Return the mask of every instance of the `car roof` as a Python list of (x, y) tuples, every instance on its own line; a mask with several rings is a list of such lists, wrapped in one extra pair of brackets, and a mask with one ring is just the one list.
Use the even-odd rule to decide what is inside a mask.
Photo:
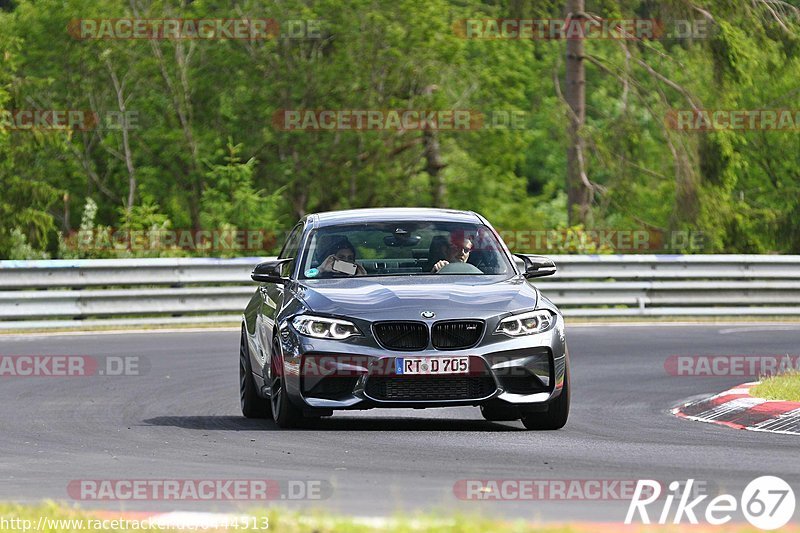
[(470, 211), (430, 208), (368, 208), (366, 209), (358, 209), (323, 212), (308, 215), (308, 220), (312, 222), (315, 227), (323, 227), (350, 223), (369, 222), (423, 221), (442, 222), (484, 223), (476, 213)]

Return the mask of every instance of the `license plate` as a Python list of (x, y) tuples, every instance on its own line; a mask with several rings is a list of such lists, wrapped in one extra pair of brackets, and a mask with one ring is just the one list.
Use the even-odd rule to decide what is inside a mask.
[(396, 365), (395, 370), (396, 374), (401, 375), (454, 374), (464, 374), (469, 373), (469, 356), (460, 356), (456, 357), (434, 357), (396, 358), (395, 361)]

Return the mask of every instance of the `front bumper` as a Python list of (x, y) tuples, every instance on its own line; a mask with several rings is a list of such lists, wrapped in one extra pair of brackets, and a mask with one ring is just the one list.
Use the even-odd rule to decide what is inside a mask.
[[(377, 407), (411, 407), (418, 408), (484, 404), (491, 401), (524, 410), (542, 407), (560, 395), (568, 362), (563, 318), (557, 314), (556, 324), (550, 331), (534, 335), (514, 337), (490, 334), (488, 327), (480, 342), (474, 348), (446, 351), (431, 349), (409, 352), (385, 349), (369, 342), (346, 342), (311, 338), (298, 334), (287, 322), (281, 326), (280, 334), (284, 380), (288, 396), (292, 402), (306, 410), (367, 409)], [(396, 374), (394, 360), (399, 357), (425, 357), (447, 358), (467, 355), (470, 359), (470, 374), (406, 376)]]

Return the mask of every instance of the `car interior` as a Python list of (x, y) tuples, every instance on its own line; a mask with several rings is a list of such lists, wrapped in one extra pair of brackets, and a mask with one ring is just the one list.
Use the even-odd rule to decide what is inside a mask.
[[(450, 232), (444, 231), (435, 234), (413, 235), (395, 241), (389, 232), (383, 242), (396, 244), (389, 245), (383, 244), (377, 245), (358, 238), (358, 233), (320, 233), (313, 240), (311, 246), (311, 265), (316, 269), (331, 252), (332, 245), (343, 240), (349, 241), (356, 249), (356, 263), (363, 266), (368, 275), (410, 275), (433, 274), (433, 267), (437, 262), (446, 258), (447, 250), (450, 240)], [(458, 268), (454, 264), (448, 273), (463, 274), (506, 274), (506, 265), (498, 258), (499, 252), (490, 244), (483, 248), (477, 245), (479, 239), (471, 238), (475, 244), (466, 263), (476, 268)], [(320, 273), (317, 277), (349, 277), (348, 275), (335, 272)], [(377, 254), (384, 256), (374, 259), (368, 256)]]

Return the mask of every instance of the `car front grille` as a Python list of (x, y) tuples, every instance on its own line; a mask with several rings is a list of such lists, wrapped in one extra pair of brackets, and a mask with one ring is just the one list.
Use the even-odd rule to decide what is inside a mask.
[(476, 320), (461, 320), (457, 321), (451, 321), (439, 322), (434, 325), (432, 329), (432, 344), (436, 349), (445, 350), (449, 350), (469, 348), (475, 345), (479, 340), (483, 332), (484, 327), (483, 322)]
[(367, 381), (365, 392), (371, 397), (380, 400), (405, 401), (431, 401), (480, 399), (491, 395), (496, 389), (494, 380), (489, 376), (436, 376), (424, 375), (422, 376), (405, 376), (401, 377), (383, 376), (370, 377)]
[(428, 330), (426, 324), (419, 322), (378, 322), (373, 325), (373, 330), (377, 339), (384, 347), (393, 349), (406, 351), (421, 350), (427, 347), (428, 343)]

